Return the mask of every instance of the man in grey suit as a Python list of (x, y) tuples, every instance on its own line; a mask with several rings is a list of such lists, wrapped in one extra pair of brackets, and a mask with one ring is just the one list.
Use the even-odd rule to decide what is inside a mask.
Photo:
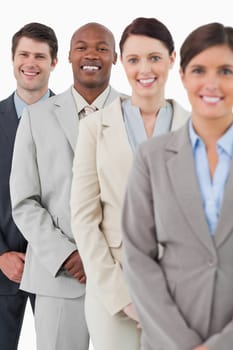
[(57, 64), (57, 56), (58, 44), (56, 36), (52, 28), (40, 23), (31, 22), (25, 25), (16, 32), (12, 38), (12, 45), (11, 49), (13, 69), (16, 82), (16, 90), (8, 97), (0, 102), (0, 350), (15, 350), (17, 349), (27, 301), (30, 300), (33, 311), (35, 298), (34, 294), (22, 291), (19, 287), (23, 271), (27, 242), (15, 224), (12, 215), (10, 196), (9, 181), (15, 137), (16, 132), (22, 113), (24, 107), (45, 99), (55, 94), (48, 87), (49, 78), (51, 73)]
[(74, 152), (78, 133), (79, 119), (85, 116), (87, 109), (95, 110), (102, 108), (116, 98), (120, 94), (109, 85), (112, 65), (116, 63), (117, 58), (113, 34), (103, 25), (96, 23), (89, 23), (76, 30), (71, 39), (69, 55), (69, 61), (72, 66), (74, 83), (68, 90), (46, 101), (25, 109), (16, 137), (10, 185), (14, 220), (21, 231), (29, 242), (26, 256), (24, 273), (21, 284), (22, 289), (36, 294), (35, 322), (37, 337), (37, 350), (87, 350), (89, 345), (89, 338), (84, 315), (85, 272), (71, 230), (69, 205)]

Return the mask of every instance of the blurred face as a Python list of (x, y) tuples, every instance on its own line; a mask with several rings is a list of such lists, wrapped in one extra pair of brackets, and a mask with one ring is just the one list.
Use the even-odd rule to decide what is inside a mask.
[(88, 89), (96, 88), (102, 91), (107, 87), (109, 83), (112, 65), (116, 63), (117, 57), (115, 52), (114, 41), (111, 33), (101, 26), (92, 24), (81, 28), (75, 33), (72, 39), (70, 52), (69, 53), (69, 60), (72, 66), (75, 90), (82, 91)]
[(174, 62), (175, 58), (175, 52), (170, 56), (168, 51), (162, 42), (156, 39), (141, 35), (130, 35), (126, 41), (123, 48), (121, 60), (130, 85), (132, 89), (132, 95), (140, 97), (145, 96), (150, 96), (164, 94), (164, 90), (168, 75), (169, 70)]
[(47, 43), (37, 41), (26, 37), (22, 37), (19, 41), (18, 45), (16, 48), (15, 54), (13, 58), (13, 65), (14, 75), (17, 82), (17, 88), (29, 91), (35, 91), (46, 90), (48, 87), (48, 82), (51, 71), (53, 70), (57, 62), (57, 60), (52, 61), (50, 53), (50, 49)]
[(187, 91), (188, 97), (191, 104), (194, 117), (209, 118), (213, 118), (228, 117), (232, 115), (233, 97), (233, 52), (227, 45), (220, 45), (209, 48), (192, 58), (185, 70), (185, 72), (180, 72), (182, 81), (184, 86)]

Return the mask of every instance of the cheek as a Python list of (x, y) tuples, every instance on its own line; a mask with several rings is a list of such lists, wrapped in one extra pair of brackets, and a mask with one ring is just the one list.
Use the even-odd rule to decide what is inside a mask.
[(135, 75), (135, 70), (127, 66), (123, 66), (124, 70), (126, 75), (129, 80), (133, 78)]

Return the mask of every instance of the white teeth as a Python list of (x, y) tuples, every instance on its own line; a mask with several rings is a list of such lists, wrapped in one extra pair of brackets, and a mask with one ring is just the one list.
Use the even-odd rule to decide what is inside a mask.
[(145, 84), (149, 84), (153, 82), (154, 82), (154, 78), (151, 78), (147, 79), (142, 79), (138, 80), (141, 82), (139, 83)]
[(208, 103), (216, 103), (220, 101), (221, 99), (218, 97), (203, 96), (203, 100)]
[(23, 71), (25, 75), (31, 76), (35, 76), (39, 73), (35, 72), (29, 72)]
[(95, 66), (83, 66), (83, 70), (95, 71), (99, 69), (99, 67)]

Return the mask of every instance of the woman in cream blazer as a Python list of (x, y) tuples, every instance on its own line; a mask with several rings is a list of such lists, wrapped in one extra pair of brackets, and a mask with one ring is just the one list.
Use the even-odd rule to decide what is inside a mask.
[(168, 73), (174, 62), (175, 54), (172, 37), (167, 28), (158, 20), (151, 18), (137, 18), (124, 30), (120, 43), (121, 58), (123, 66), (132, 89), (132, 98), (118, 98), (109, 106), (92, 114), (81, 121), (73, 166), (73, 179), (71, 193), (71, 205), (72, 229), (84, 266), (87, 277), (87, 283), (85, 307), (86, 317), (91, 339), (95, 350), (140, 350), (140, 328), (135, 310), (132, 304), (124, 274), (122, 270), (122, 244), (121, 213), (126, 183), (134, 152), (138, 143), (157, 134), (177, 129), (185, 123), (189, 114), (173, 100), (165, 100), (164, 89), (167, 79)]

